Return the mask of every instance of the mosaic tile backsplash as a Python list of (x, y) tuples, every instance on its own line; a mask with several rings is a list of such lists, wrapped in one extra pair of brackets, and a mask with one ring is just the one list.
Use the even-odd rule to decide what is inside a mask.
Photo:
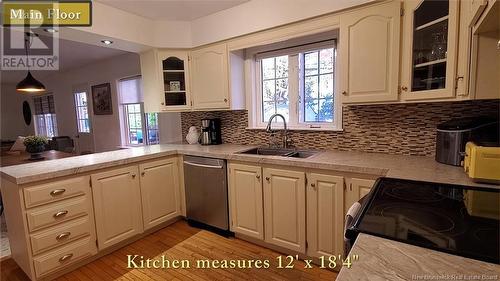
[[(499, 115), (499, 108), (500, 100), (485, 100), (481, 101), (447, 102), (428, 103), (343, 106), (343, 132), (325, 131), (289, 131), (295, 147), (314, 149), (335, 149), (349, 151), (379, 152), (383, 153), (409, 155), (431, 156), (435, 154), (436, 125), (453, 118), (483, 115)], [(269, 145), (269, 134), (263, 130), (248, 130), (248, 115), (246, 110), (236, 111), (186, 112), (181, 114), (182, 131), (184, 137), (191, 125), (200, 128), (201, 118), (221, 118), (223, 143), (262, 145)]]

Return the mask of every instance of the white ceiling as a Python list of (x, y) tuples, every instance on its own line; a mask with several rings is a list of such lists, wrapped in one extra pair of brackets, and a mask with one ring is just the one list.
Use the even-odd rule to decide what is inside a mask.
[[(128, 52), (111, 48), (98, 46), (72, 41), (60, 39), (59, 42), (59, 71), (65, 71), (91, 64), (92, 63), (128, 53)], [(17, 71), (1, 70), (0, 82), (8, 84), (13, 83), (17, 83), (26, 76), (26, 71)], [(31, 71), (36, 78), (41, 78), (46, 77), (55, 73), (55, 71)]]
[(215, 13), (241, 4), (250, 1), (248, 0), (140, 0), (93, 0), (136, 15), (154, 20), (168, 20), (189, 21)]

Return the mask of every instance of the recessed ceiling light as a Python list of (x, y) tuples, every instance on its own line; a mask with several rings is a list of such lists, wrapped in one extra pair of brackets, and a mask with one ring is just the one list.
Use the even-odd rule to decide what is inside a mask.
[(59, 31), (53, 28), (45, 28), (44, 31), (50, 33), (56, 33)]
[(101, 42), (107, 45), (109, 45), (113, 43), (113, 41), (109, 40), (101, 40)]

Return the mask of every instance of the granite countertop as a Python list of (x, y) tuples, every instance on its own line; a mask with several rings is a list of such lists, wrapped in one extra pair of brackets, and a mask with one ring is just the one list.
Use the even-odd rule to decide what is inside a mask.
[(351, 268), (343, 267), (340, 272), (336, 280), (340, 281), (363, 280), (478, 280), (498, 280), (500, 277), (500, 265), (475, 260), (411, 245), (374, 236), (360, 233), (349, 255), (358, 255), (359, 259), (353, 262)]
[(474, 183), (467, 177), (462, 168), (438, 163), (431, 157), (394, 155), (375, 153), (339, 151), (332, 150), (328, 151), (320, 151), (316, 154), (306, 159), (240, 154), (236, 153), (256, 146), (226, 144), (211, 146), (180, 144), (162, 144), (160, 145), (146, 146), (65, 158), (5, 167), (0, 168), (0, 175), (7, 180), (17, 184), (24, 184), (59, 177), (78, 174), (115, 166), (129, 164), (161, 157), (179, 154), (220, 158), (262, 164), (283, 165), (287, 166), (331, 170), (381, 176), (445, 183), (500, 188), (500, 186)]

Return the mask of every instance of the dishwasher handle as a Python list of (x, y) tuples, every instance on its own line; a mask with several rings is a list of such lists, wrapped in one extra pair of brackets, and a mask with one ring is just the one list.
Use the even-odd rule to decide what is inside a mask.
[(223, 166), (219, 165), (208, 165), (195, 163), (187, 161), (184, 161), (184, 164), (187, 165), (198, 167), (206, 168), (219, 169), (223, 169)]

